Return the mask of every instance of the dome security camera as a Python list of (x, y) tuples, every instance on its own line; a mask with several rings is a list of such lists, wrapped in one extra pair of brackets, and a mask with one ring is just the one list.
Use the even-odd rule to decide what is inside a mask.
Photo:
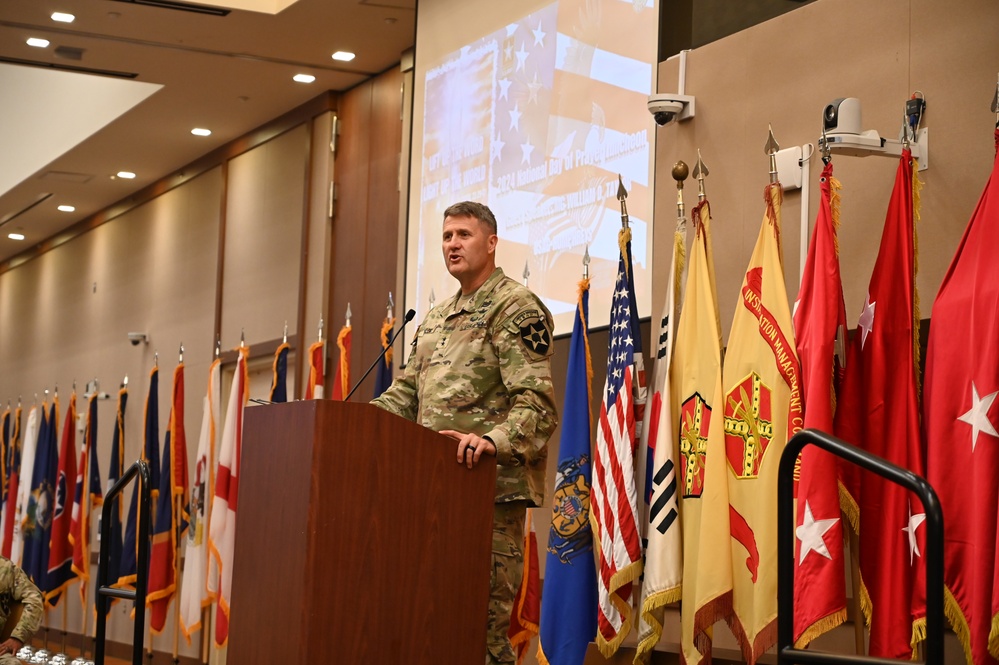
[(695, 113), (695, 101), (693, 96), (671, 93), (660, 93), (648, 96), (647, 107), (657, 125), (664, 126), (693, 117)]
[(148, 337), (147, 333), (143, 332), (129, 332), (127, 335), (129, 341), (132, 346), (137, 346), (141, 343), (148, 343)]

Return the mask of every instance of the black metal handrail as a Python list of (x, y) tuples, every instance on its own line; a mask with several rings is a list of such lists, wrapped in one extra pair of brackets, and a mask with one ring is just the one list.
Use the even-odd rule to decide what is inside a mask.
[[(102, 504), (101, 535), (96, 595), (97, 617), (95, 641), (95, 665), (104, 665), (105, 655), (107, 612), (112, 598), (130, 600), (135, 603), (132, 665), (142, 665), (143, 659), (146, 598), (148, 586), (148, 564), (150, 536), (151, 482), (148, 463), (140, 459), (130, 466), (110, 489)], [(111, 510), (116, 508), (115, 503), (122, 491), (138, 474), (140, 478), (137, 541), (137, 577), (134, 591), (111, 587), (108, 583), (110, 548), (116, 544), (111, 542)]]
[(778, 484), (778, 631), (777, 656), (779, 665), (801, 664), (868, 663), (883, 665), (896, 664), (903, 661), (882, 658), (826, 653), (794, 648), (793, 637), (795, 520), (793, 498), (794, 467), (801, 450), (808, 445), (813, 445), (908, 489), (920, 497), (926, 516), (926, 664), (942, 665), (944, 661), (944, 575), (944, 527), (942, 510), (936, 493), (924, 478), (819, 430), (807, 429), (795, 435), (787, 444), (780, 460)]

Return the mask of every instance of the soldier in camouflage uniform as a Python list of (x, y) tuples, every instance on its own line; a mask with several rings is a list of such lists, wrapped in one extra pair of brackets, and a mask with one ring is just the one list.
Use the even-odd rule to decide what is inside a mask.
[(0, 555), (0, 628), (6, 622), (14, 602), (19, 600), (23, 605), (23, 611), (20, 620), (13, 630), (10, 638), (0, 644), (0, 665), (19, 665), (19, 661), (14, 656), (24, 643), (28, 642), (39, 627), (43, 616), (43, 598), (38, 588), (30, 581), (25, 573), (8, 559)]
[(522, 577), (524, 526), (527, 507), (543, 505), (548, 440), (558, 423), (550, 367), (552, 348), (552, 316), (536, 295), (495, 267), (496, 220), (487, 206), (467, 201), (449, 207), (444, 214), (442, 247), (447, 268), (462, 286), (454, 296), (431, 310), (417, 331), (406, 370), (373, 404), (458, 440), (456, 461), (472, 468), (484, 454), (495, 455), (498, 463), (495, 500), (491, 587), (488, 624), (487, 663), (514, 663), (516, 659), (507, 636), (513, 602)]

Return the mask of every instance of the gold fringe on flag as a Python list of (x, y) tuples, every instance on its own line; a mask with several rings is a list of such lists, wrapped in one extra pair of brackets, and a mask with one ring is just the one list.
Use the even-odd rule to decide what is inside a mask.
[[(680, 289), (686, 261), (686, 245), (685, 232), (681, 230), (685, 223), (682, 219), (678, 224), (674, 236), (674, 255), (676, 262), (676, 268), (674, 273), (673, 294), (675, 303), (680, 303)], [(670, 317), (675, 316), (675, 312), (669, 312)]]
[[(577, 307), (581, 320), (582, 328), (584, 333), (583, 338), (585, 350), (586, 362), (587, 395), (592, 395), (592, 386), (593, 372), (588, 335), (587, 333), (588, 329), (587, 313), (583, 311), (582, 302), (583, 293), (589, 290), (590, 286), (590, 280), (587, 276), (578, 282)], [(592, 409), (588, 406), (587, 413), (591, 413)], [(591, 430), (592, 432), (592, 415), (590, 419)]]
[[(921, 218), (921, 192), (923, 184), (918, 175), (918, 160), (912, 159), (913, 177), (912, 196), (913, 208), (913, 337), (914, 366), (918, 368), (920, 364), (921, 349), (920, 344), (920, 301), (916, 278), (918, 274), (918, 263), (919, 249), (917, 225)], [(921, 395), (921, 380), (917, 369), (916, 376), (916, 385), (917, 395)]]
[(997, 614), (992, 617), (991, 628), (989, 638), (988, 650), (991, 655), (999, 660), (999, 614)]
[[(351, 333), (352, 327), (346, 324), (340, 331), (337, 337), (337, 346), (340, 353), (340, 361), (336, 370), (340, 373), (341, 384), (345, 395), (349, 392), (351, 388), (350, 384), (348, 350), (345, 348), (344, 339)], [(383, 340), (385, 339), (383, 332)], [(383, 344), (387, 343), (383, 341)]]
[[(619, 231), (618, 240), (620, 253), (622, 257), (630, 257), (627, 248), (632, 238), (630, 228), (623, 228)], [(629, 260), (625, 260), (625, 274), (629, 275), (631, 266)]]
[(845, 622), (847, 617), (847, 613), (845, 607), (813, 623), (810, 627), (806, 629), (794, 644), (794, 647), (800, 649), (804, 648), (812, 641), (821, 635), (839, 626)]
[(854, 498), (840, 480), (838, 485), (840, 504), (841, 510), (846, 518), (852, 531), (856, 534), (859, 534), (860, 520), (859, 511), (859, 507)]
[(970, 640), (970, 629), (967, 620), (949, 587), (945, 584), (944, 589), (944, 606), (945, 614), (950, 624), (963, 648), (965, 654), (966, 662), (971, 663), (973, 659)]
[(393, 329), (395, 320), (394, 317), (390, 319), (388, 318), (384, 320), (380, 332), (381, 342), (383, 349), (388, 348), (387, 352), (385, 353), (384, 360), (386, 366), (391, 366), (393, 354), (393, 349), (388, 347), (389, 337)]
[(841, 196), (840, 191), (842, 188), (840, 181), (834, 177), (830, 177), (830, 204), (835, 254), (838, 259), (840, 248), (838, 233), (841, 221), (840, 214)]
[(779, 261), (782, 267), (784, 266), (783, 259), (783, 251), (781, 239), (780, 214), (782, 202), (783, 191), (780, 183), (771, 183), (766, 186), (764, 193), (764, 197), (767, 208), (767, 212), (766, 216), (773, 227), (773, 231), (778, 250), (778, 255)]

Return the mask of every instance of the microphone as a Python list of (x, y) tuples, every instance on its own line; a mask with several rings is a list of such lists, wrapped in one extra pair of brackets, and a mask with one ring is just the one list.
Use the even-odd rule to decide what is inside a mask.
[(403, 322), (393, 334), (388, 343), (383, 349), (376, 359), (369, 367), (343, 401), (347, 402), (360, 386), (368, 375), (383, 358), (405, 326), (409, 322), (415, 317), (416, 313), (414, 309), (409, 309), (406, 313)]

